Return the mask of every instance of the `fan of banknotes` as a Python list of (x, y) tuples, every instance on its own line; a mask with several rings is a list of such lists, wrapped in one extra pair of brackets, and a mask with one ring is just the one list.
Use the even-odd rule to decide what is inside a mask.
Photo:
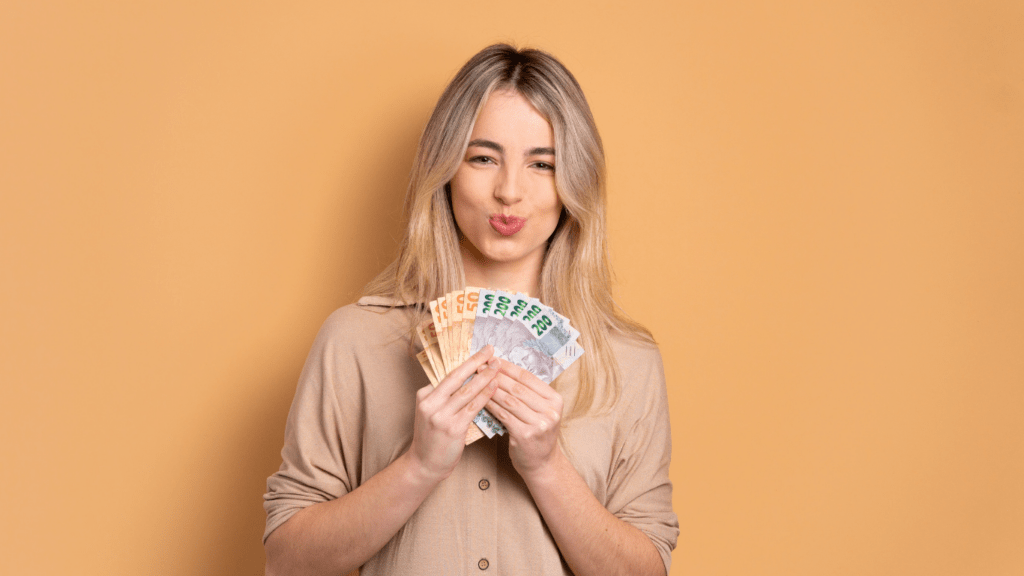
[[(585, 352), (577, 343), (580, 333), (570, 325), (569, 320), (538, 300), (523, 294), (473, 287), (449, 293), (429, 304), (431, 317), (416, 329), (423, 348), (417, 357), (432, 385), (436, 387), (445, 376), (486, 345), (492, 345), (497, 356), (529, 371), (548, 384)], [(485, 410), (481, 410), (467, 432), (466, 445), (480, 438), (504, 434), (505, 427)]]

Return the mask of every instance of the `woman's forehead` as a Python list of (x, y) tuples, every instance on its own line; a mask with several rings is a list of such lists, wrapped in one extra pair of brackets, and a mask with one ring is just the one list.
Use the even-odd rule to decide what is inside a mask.
[(554, 140), (553, 131), (550, 123), (525, 96), (518, 92), (509, 90), (495, 90), (490, 94), (480, 110), (470, 136), (470, 140), (486, 139), (500, 143), (504, 146), (531, 148), (540, 147), (552, 147)]

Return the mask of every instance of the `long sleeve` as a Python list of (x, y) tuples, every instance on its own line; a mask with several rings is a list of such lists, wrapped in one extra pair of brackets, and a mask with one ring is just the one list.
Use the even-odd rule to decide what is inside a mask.
[[(264, 502), (267, 518), (264, 542), (271, 532), (304, 507), (340, 497), (356, 487), (360, 445), (351, 439), (359, 439), (359, 410), (350, 410), (343, 416), (338, 400), (338, 383), (345, 383), (346, 395), (359, 394), (362, 387), (348, 380), (359, 377), (351, 367), (355, 364), (350, 344), (345, 339), (348, 330), (345, 314), (335, 313), (323, 325), (312, 347), (299, 380), (286, 425), (281, 468), (268, 479)], [(356, 397), (347, 399), (358, 405), (360, 399)]]
[[(563, 444), (568, 456), (595, 496), (612, 514), (643, 532), (655, 545), (668, 571), (679, 532), (677, 517), (672, 508), (672, 487), (669, 478), (669, 465), (671, 454), (671, 437), (666, 386), (660, 353), (656, 346), (619, 337), (612, 340), (613, 349), (620, 368), (621, 390), (611, 407), (601, 410), (596, 407), (586, 416), (564, 422)], [(562, 394), (570, 399), (573, 395), (572, 390)]]
[(668, 573), (671, 560), (671, 552), (675, 547), (679, 532), (678, 520), (672, 509), (672, 487), (669, 478), (669, 466), (671, 454), (671, 436), (666, 387), (660, 353), (655, 349), (650, 359), (642, 363), (631, 362), (631, 372), (623, 371), (623, 395), (633, 395), (623, 401), (633, 403), (630, 411), (634, 418), (617, 453), (613, 457), (609, 479), (607, 507), (615, 516), (638, 528), (651, 539), (661, 555)]

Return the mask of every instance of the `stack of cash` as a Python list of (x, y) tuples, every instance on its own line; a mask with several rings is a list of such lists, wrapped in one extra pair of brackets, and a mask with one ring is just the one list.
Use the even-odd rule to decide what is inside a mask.
[[(430, 303), (431, 318), (417, 328), (417, 333), (424, 350), (416, 355), (432, 385), (436, 387), (445, 376), (486, 345), (492, 345), (497, 356), (529, 371), (548, 384), (585, 352), (577, 343), (579, 332), (571, 326), (569, 320), (541, 302), (524, 294), (472, 287), (450, 293)], [(485, 410), (481, 410), (467, 432), (466, 445), (485, 435), (489, 437), (504, 434), (506, 428)]]

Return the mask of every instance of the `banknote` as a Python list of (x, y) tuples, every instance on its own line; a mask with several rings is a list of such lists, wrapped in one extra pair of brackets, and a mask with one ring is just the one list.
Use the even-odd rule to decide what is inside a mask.
[(461, 348), (462, 336), (462, 330), (465, 302), (465, 292), (460, 290), (450, 293), (451, 298), (450, 315), (450, 340), (452, 357), (450, 363), (455, 366), (460, 365), (464, 360)]
[[(423, 347), (417, 358), (434, 386), (456, 367), (488, 344), (494, 347), (495, 355), (529, 371), (543, 381), (550, 383), (585, 352), (578, 342), (580, 334), (566, 317), (529, 295), (498, 289), (468, 287), (451, 292), (429, 303), (431, 318), (417, 328), (416, 333)], [(466, 444), (484, 436), (491, 437), (505, 433), (504, 425), (485, 410), (480, 410), (467, 433)]]
[(450, 345), (448, 337), (449, 311), (447, 297), (441, 297), (435, 301), (434, 308), (437, 312), (437, 318), (435, 318), (435, 324), (442, 360), (446, 373), (450, 373), (454, 368), (450, 361)]
[(463, 313), (462, 329), (460, 335), (459, 347), (461, 351), (460, 363), (468, 359), (470, 354), (472, 337), (479, 300), (479, 288), (467, 287), (465, 291), (465, 302)]
[(439, 307), (441, 323), (439, 332), (440, 338), (444, 343), (442, 350), (444, 358), (444, 362), (449, 372), (453, 370), (456, 366), (452, 363), (452, 345), (450, 337), (451, 309), (449, 297), (450, 296), (446, 295), (439, 299)]
[(440, 350), (437, 341), (433, 320), (428, 320), (417, 327), (417, 335), (422, 345), (424, 354), (425, 354), (435, 376), (442, 376), (446, 373), (443, 368), (440, 358)]
[(442, 323), (443, 321), (442, 333), (446, 343), (445, 346), (446, 362), (449, 367), (449, 370), (453, 370), (457, 366), (454, 362), (453, 356), (454, 354), (454, 347), (451, 336), (452, 327), (453, 297), (453, 293), (447, 293), (442, 299), (441, 305), (442, 307)]
[(428, 308), (431, 314), (433, 329), (438, 348), (438, 360), (441, 364), (440, 367), (444, 374), (447, 374), (449, 370), (447, 365), (444, 362), (444, 343), (441, 334), (442, 329), (441, 312), (438, 299), (428, 303)]
[(416, 355), (417, 359), (425, 372), (431, 385), (436, 388), (439, 382), (436, 378), (436, 374), (433, 369), (427, 357), (427, 353), (425, 350), (420, 352)]
[[(564, 328), (565, 320), (548, 307), (531, 302), (529, 296), (497, 291), (494, 300), (494, 313), (474, 327), (474, 339), (479, 332), (481, 338), (473, 341), (478, 350), (489, 343), (502, 351), (501, 357), (529, 371), (548, 384), (565, 369), (551, 357), (569, 341), (569, 334)], [(530, 306), (536, 306), (538, 310), (532, 310)]]
[[(416, 333), (424, 349), (416, 354), (417, 359), (426, 374), (431, 385), (436, 388), (447, 373), (437, 367), (442, 366), (439, 355), (440, 353), (433, 321), (428, 320), (417, 327)], [(484, 433), (479, 426), (470, 426), (467, 430), (465, 441), (467, 445), (483, 437)]]

